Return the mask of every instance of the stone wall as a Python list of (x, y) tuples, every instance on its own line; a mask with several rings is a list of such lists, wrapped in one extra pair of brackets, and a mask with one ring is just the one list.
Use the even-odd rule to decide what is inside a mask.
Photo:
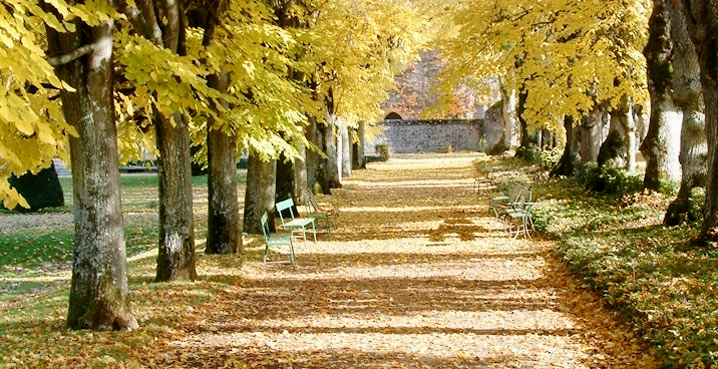
[(486, 137), (482, 142), (482, 134), (484, 121), (480, 119), (472, 120), (385, 120), (377, 124), (385, 129), (382, 135), (366, 139), (365, 148), (366, 155), (377, 155), (376, 145), (387, 144), (391, 153), (401, 153), (479, 151), (486, 151)]

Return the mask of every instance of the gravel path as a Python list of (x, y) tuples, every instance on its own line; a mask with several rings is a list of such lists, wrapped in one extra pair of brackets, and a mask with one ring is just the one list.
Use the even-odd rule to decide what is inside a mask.
[(46, 213), (44, 214), (0, 214), (0, 232), (21, 231), (19, 230), (47, 227), (72, 226), (73, 222), (73, 213)]

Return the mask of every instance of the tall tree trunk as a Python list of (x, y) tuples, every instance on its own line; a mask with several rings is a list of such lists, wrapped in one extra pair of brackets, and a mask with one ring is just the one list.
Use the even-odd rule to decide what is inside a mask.
[(175, 114), (174, 122), (168, 118), (162, 117), (156, 120), (157, 142), (160, 155), (158, 162), (159, 194), (159, 218), (160, 222), (159, 247), (155, 281), (160, 282), (183, 279), (196, 280), (194, 237), (193, 206), (192, 185), (191, 181), (190, 142), (188, 127), (185, 118), (179, 114)]
[(565, 116), (564, 121), (564, 127), (566, 134), (566, 142), (562, 156), (557, 164), (550, 172), (550, 177), (555, 177), (564, 176), (569, 177), (574, 174), (576, 162), (577, 164), (580, 159), (576, 150), (577, 145), (576, 144), (577, 139), (574, 124), (574, 120), (572, 116)]
[(517, 113), (517, 106), (516, 91), (512, 89), (508, 91), (502, 83), (500, 90), (502, 98), (502, 103), (500, 112), (504, 128), (501, 142), (500, 142), (504, 150), (514, 150), (520, 146), (521, 133), (520, 129), (519, 120)]
[(306, 148), (302, 147), (299, 151), (302, 159), (295, 160), (294, 165), (294, 181), (295, 185), (293, 191), (295, 198), (301, 198), (303, 191), (308, 190), (307, 167), (307, 159)]
[[(252, 234), (262, 234), (261, 221), (261, 216), (266, 211), (272, 220), (275, 201), (276, 189), (276, 176), (277, 174), (276, 161), (272, 160), (266, 161), (262, 161), (255, 153), (250, 153), (248, 162), (247, 177), (247, 183), (245, 195), (244, 216), (244, 223), (243, 228), (245, 232)], [(269, 225), (274, 225), (271, 221)]]
[(119, 186), (119, 164), (112, 92), (113, 81), (112, 66), (113, 20), (94, 27), (89, 27), (77, 21), (75, 32), (59, 33), (50, 28), (46, 29), (50, 55), (68, 54), (82, 46), (92, 44), (96, 47), (91, 53), (57, 68), (59, 76), (74, 88), (73, 92), (61, 91), (62, 107), (66, 119), (78, 132), (78, 137), (70, 137), (71, 162), (73, 170), (73, 190), (75, 227), (73, 269), (66, 327), (73, 329), (133, 329), (139, 327), (130, 310), (127, 281), (127, 265)]
[(700, 68), (696, 51), (688, 33), (682, 0), (671, 0), (671, 17), (672, 23), (671, 34), (674, 45), (673, 68), (673, 95), (676, 102), (683, 112), (683, 120), (681, 136), (680, 162), (682, 171), (681, 184), (677, 197), (669, 206), (664, 217), (664, 224), (668, 226), (676, 225), (686, 221), (695, 221), (689, 212), (690, 204), (690, 195), (692, 188), (704, 185), (707, 170), (706, 163), (708, 149), (705, 134), (705, 124), (704, 103), (700, 81)]
[(294, 163), (286, 159), (286, 158), (283, 154), (276, 163), (276, 193), (275, 198), (278, 202), (292, 197), (296, 204), (299, 200), (295, 192), (296, 188), (295, 171)]
[(357, 137), (357, 142), (354, 143), (354, 147), (353, 151), (352, 162), (353, 169), (365, 169), (366, 167), (364, 152), (365, 138), (365, 122), (361, 121), (356, 131)]
[(716, 157), (716, 145), (718, 145), (718, 62), (718, 39), (715, 31), (718, 27), (718, 11), (713, 0), (684, 0), (684, 13), (687, 24), (687, 29), (696, 50), (700, 67), (700, 74), (705, 106), (705, 114), (706, 136), (708, 147), (708, 154), (706, 188), (706, 194), (703, 225), (696, 241), (714, 241), (718, 239), (718, 161)]
[(632, 103), (629, 97), (625, 96), (621, 100), (619, 106), (612, 110), (610, 116), (610, 121), (609, 134), (599, 152), (599, 166), (602, 162), (601, 151), (608, 150), (609, 137), (613, 136), (618, 139), (615, 154), (612, 158), (616, 167), (623, 168), (629, 171), (635, 170), (636, 164), (636, 130), (635, 121), (633, 117), (633, 108)]
[[(318, 179), (319, 169), (322, 164), (323, 166), (323, 161), (318, 152), (311, 150), (305, 150), (305, 156), (307, 183), (307, 187), (312, 189), (315, 192), (320, 192), (315, 189), (315, 187), (319, 188), (323, 194), (324, 193), (323, 189), (324, 187), (322, 182)], [(324, 135), (320, 132), (320, 128), (317, 123), (316, 118), (311, 117), (305, 131), (305, 136), (308, 142), (313, 143), (316, 147), (320, 148), (324, 147), (323, 140)], [(326, 189), (329, 190), (328, 184), (326, 184)]]
[(680, 147), (680, 133), (682, 116), (671, 95), (672, 69), (670, 60), (672, 51), (670, 15), (666, 0), (655, 0), (651, 17), (649, 21), (649, 39), (644, 51), (647, 62), (649, 92), (651, 99), (651, 106), (650, 123), (648, 133), (641, 146), (641, 151), (646, 161), (646, 170), (644, 180), (644, 187), (648, 189), (659, 190), (672, 181), (678, 181), (680, 177), (680, 164), (678, 160)]
[(341, 188), (342, 186), (340, 172), (339, 160), (337, 142), (337, 126), (335, 120), (335, 116), (331, 113), (327, 113), (326, 120), (326, 125), (324, 133), (325, 153), (327, 157), (325, 167), (326, 171), (325, 175), (330, 188)]
[(339, 132), (339, 137), (341, 144), (341, 148), (337, 150), (341, 152), (341, 170), (340, 174), (342, 178), (344, 177), (348, 177), (351, 175), (352, 167), (352, 146), (351, 137), (349, 132), (350, 128), (342, 119), (337, 126)]
[[(242, 247), (242, 238), (239, 220), (239, 210), (237, 190), (237, 139), (235, 134), (227, 132), (227, 126), (223, 129), (215, 117), (209, 117), (208, 124), (207, 147), (208, 151), (208, 231), (206, 252), (212, 254), (226, 254), (240, 252)], [(230, 79), (226, 72), (209, 78), (209, 85), (219, 91), (226, 92), (229, 86)]]
[[(158, 168), (160, 205), (159, 210), (160, 225), (159, 238), (159, 248), (155, 281), (160, 282), (182, 279), (196, 280), (194, 233), (193, 206), (189, 128), (185, 117), (178, 112), (170, 116), (154, 117), (159, 155)], [(149, 14), (144, 14), (147, 23), (155, 25), (155, 32), (146, 34), (146, 38), (161, 46), (181, 55), (185, 53), (184, 36), (185, 28), (180, 2), (168, 0), (156, 0), (153, 4), (155, 11), (143, 10)]]
[(596, 104), (592, 110), (582, 118), (582, 124), (578, 127), (580, 143), (580, 154), (581, 162), (584, 163), (597, 162), (601, 145), (604, 141), (605, 115), (605, 111), (600, 104)]
[[(217, 120), (216, 116), (209, 116), (207, 124), (208, 193), (208, 227), (207, 244), (205, 252), (211, 254), (226, 254), (240, 252), (242, 247), (242, 236), (239, 221), (239, 210), (237, 190), (237, 137), (232, 126)], [(204, 29), (202, 44), (204, 48), (209, 48), (213, 41), (215, 30), (224, 7), (218, 5), (218, 10), (213, 12), (195, 11), (188, 15), (188, 19)], [(226, 93), (229, 89), (231, 81), (230, 75), (225, 71), (221, 71), (208, 77), (208, 86), (222, 93)], [(221, 111), (229, 109), (227, 100), (214, 101), (213, 110), (221, 117)]]

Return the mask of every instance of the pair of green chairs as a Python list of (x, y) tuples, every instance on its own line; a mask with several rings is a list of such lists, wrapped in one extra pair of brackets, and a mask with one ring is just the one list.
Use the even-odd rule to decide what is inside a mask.
[(516, 238), (521, 235), (527, 238), (531, 238), (531, 232), (534, 228), (531, 211), (534, 204), (532, 201), (532, 191), (530, 187), (520, 184), (513, 183), (508, 186), (507, 191), (503, 194), (489, 198), (489, 208), (497, 218), (504, 220), (507, 224), (506, 230), (510, 237)]
[[(306, 232), (312, 232), (316, 243), (316, 222), (323, 222), (328, 235), (331, 237), (330, 230), (329, 216), (331, 212), (327, 211), (321, 210), (311, 192), (305, 191), (303, 194), (303, 203), (307, 214), (303, 217), (295, 217), (294, 210), (295, 203), (292, 198), (278, 202), (275, 206), (281, 222), (281, 227), (290, 232), (281, 232), (271, 233), (268, 221), (268, 215), (265, 211), (261, 218), (262, 230), (265, 241), (265, 249), (263, 258), (264, 264), (270, 264), (285, 263), (295, 266), (295, 258), (293, 244), (293, 234), (301, 232), (306, 245)], [(271, 255), (274, 249), (285, 249), (285, 252), (288, 256), (288, 260), (272, 260)], [(286, 212), (290, 215), (285, 217)]]

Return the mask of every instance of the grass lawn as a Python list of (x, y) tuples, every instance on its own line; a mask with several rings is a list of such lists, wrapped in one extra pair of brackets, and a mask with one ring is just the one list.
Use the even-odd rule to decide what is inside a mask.
[[(59, 179), (64, 191), (65, 207), (49, 209), (41, 215), (12, 215), (12, 217), (23, 218), (19, 225), (11, 229), (0, 232), (0, 304), (15, 300), (38, 290), (49, 282), (65, 278), (71, 261), (73, 247), (72, 204), (72, 178), (64, 177)], [(158, 176), (150, 174), (120, 176), (120, 181), (127, 253), (129, 258), (156, 249), (158, 235), (157, 217), (158, 205)], [(196, 237), (201, 242), (206, 231), (206, 220), (207, 176), (197, 176), (192, 178), (195, 201), (194, 205)], [(238, 172), (238, 182), (242, 188), (246, 180), (246, 171), (242, 170)]]

